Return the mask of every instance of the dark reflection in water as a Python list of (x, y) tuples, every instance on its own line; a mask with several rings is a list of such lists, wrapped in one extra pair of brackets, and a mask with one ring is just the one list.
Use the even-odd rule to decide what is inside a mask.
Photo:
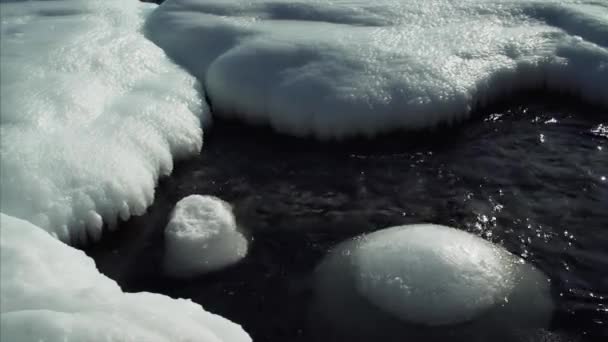
[[(277, 135), (266, 129), (219, 121), (208, 131), (202, 155), (177, 164), (173, 176), (160, 181), (155, 202), (146, 215), (123, 223), (119, 232), (106, 235), (103, 241), (88, 250), (102, 272), (116, 280), (127, 291), (149, 291), (190, 298), (212, 311), (243, 325), (256, 341), (318, 341), (309, 327), (309, 303), (313, 300), (309, 275), (329, 248), (349, 237), (393, 225), (428, 222), (460, 227), (501, 245), (542, 269), (551, 279), (558, 308), (551, 328), (560, 340), (603, 340), (608, 334), (608, 136), (606, 111), (581, 106), (544, 97), (540, 100), (522, 99), (523, 105), (502, 105), (486, 110), (476, 118), (457, 127), (419, 134), (399, 133), (373, 140), (350, 141), (346, 143), (322, 143)], [(252, 242), (249, 255), (243, 262), (223, 271), (185, 281), (166, 278), (160, 272), (163, 244), (162, 233), (172, 206), (183, 197), (195, 193), (215, 195), (233, 203), (239, 224), (249, 232)]]

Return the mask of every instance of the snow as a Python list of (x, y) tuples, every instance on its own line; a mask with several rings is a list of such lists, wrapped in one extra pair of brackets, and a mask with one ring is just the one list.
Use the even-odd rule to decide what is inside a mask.
[(150, 17), (146, 24), (147, 35), (203, 83), (215, 114), (238, 117), (249, 122), (269, 124), (280, 132), (296, 135), (314, 135), (321, 138), (339, 138), (357, 135), (371, 135), (397, 129), (421, 129), (468, 118), (473, 108), (507, 97), (518, 90), (547, 88), (554, 91), (572, 93), (594, 104), (608, 106), (608, 3), (592, 0), (518, 0), (512, 1), (490, 0), (402, 0), (398, 1), (328, 0), (170, 0), (164, 2)]
[[(316, 286), (322, 313), (330, 320), (342, 321), (346, 328), (360, 325), (355, 322), (357, 316), (371, 317), (379, 315), (365, 310), (365, 306), (370, 305), (384, 314), (410, 324), (438, 327), (443, 326), (470, 326), (470, 322), (486, 322), (476, 329), (475, 336), (483, 336), (482, 330), (492, 329), (499, 334), (529, 327), (540, 328), (547, 327), (553, 310), (548, 279), (538, 270), (502, 248), (474, 235), (454, 228), (428, 224), (391, 227), (358, 237), (340, 244), (328, 254), (316, 271)], [(362, 303), (352, 298), (364, 298)]]
[(172, 341), (238, 342), (252, 340), (240, 327), (188, 300), (177, 300), (151, 293), (126, 293), (113, 281), (98, 272), (93, 261), (83, 253), (57, 240), (77, 244), (100, 239), (104, 225), (112, 229), (120, 219), (142, 214), (153, 200), (156, 183), (159, 177), (171, 173), (174, 159), (198, 153), (202, 146), (202, 124), (208, 120), (208, 113), (195, 79), (170, 61), (161, 49), (145, 38), (142, 32), (143, 19), (156, 7), (135, 1), (113, 0), (2, 1), (0, 5), (0, 212), (0, 341), (91, 342), (100, 341)]
[(176, 277), (190, 277), (216, 270), (234, 264), (246, 256), (248, 248), (247, 240), (237, 229), (235, 218), (230, 205), (217, 197), (198, 195), (191, 195), (180, 200), (176, 205), (169, 222), (165, 229), (165, 252), (164, 269), (168, 275)]
[(30, 221), (66, 242), (76, 244), (99, 239), (104, 225), (113, 229), (119, 217), (125, 221), (129, 216), (142, 214), (151, 203), (158, 177), (171, 173), (174, 159), (198, 153), (202, 145), (201, 121), (207, 120), (208, 112), (194, 78), (172, 63), (162, 50), (144, 37), (142, 30), (144, 18), (157, 6), (141, 4), (137, 1), (103, 0), (11, 1), (3, 0), (0, 4), (1, 25), (0, 38), (0, 151), (2, 158), (0, 165), (0, 211)]
[(2, 304), (0, 308), (0, 340), (5, 341), (87, 342), (104, 341), (138, 342), (142, 341), (155, 342), (168, 341), (239, 342), (252, 341), (241, 327), (219, 316), (204, 311), (202, 307), (188, 300), (174, 299), (161, 295), (149, 293), (126, 293), (113, 281), (98, 272), (93, 261), (82, 252), (66, 245), (31, 223), (0, 213), (0, 298)]

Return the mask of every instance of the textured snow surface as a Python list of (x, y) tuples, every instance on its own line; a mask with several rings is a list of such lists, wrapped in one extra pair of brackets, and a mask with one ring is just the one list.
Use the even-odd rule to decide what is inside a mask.
[(547, 87), (552, 90), (571, 92), (595, 104), (608, 105), (608, 2), (596, 0), (508, 0), (380, 0), (376, 1), (358, 0), (167, 0), (153, 13), (145, 25), (148, 36), (203, 83), (215, 114), (236, 115), (248, 121), (268, 123), (281, 132), (297, 135), (312, 134), (322, 138), (336, 138), (360, 134), (369, 135), (400, 128), (413, 129), (429, 127), (466, 118), (473, 108), (522, 89)]
[(231, 205), (213, 196), (191, 195), (178, 202), (165, 229), (165, 243), (166, 253), (164, 262), (165, 272), (169, 275), (179, 277), (188, 277), (216, 270), (235, 263), (246, 256), (248, 247), (246, 238), (238, 231)]
[(0, 2), (1, 25), (0, 46), (0, 149), (2, 160), (0, 164), (0, 211), (30, 221), (67, 242), (80, 243), (100, 237), (103, 223), (114, 228), (117, 219), (142, 214), (153, 199), (157, 179), (172, 172), (173, 159), (199, 152), (202, 145), (201, 121), (208, 112), (195, 86), (195, 79), (173, 64), (158, 47), (142, 35), (143, 18), (156, 6), (141, 4), (137, 1), (103, 0), (10, 1)]
[(329, 315), (342, 307), (357, 310), (344, 299), (353, 292), (384, 312), (405, 322), (432, 326), (449, 325), (493, 317), (519, 328), (531, 325), (538, 327), (548, 323), (553, 309), (550, 296), (548, 280), (542, 273), (500, 247), (467, 232), (444, 226), (423, 224), (388, 228), (344, 242), (329, 254), (318, 268), (318, 287)]
[(204, 311), (202, 307), (188, 300), (174, 299), (161, 295), (149, 293), (124, 293), (116, 283), (98, 272), (93, 261), (82, 252), (66, 245), (31, 223), (0, 213), (0, 298), (1, 302), (0, 337), (1, 341), (91, 342), (100, 341), (165, 342), (190, 341), (215, 342), (237, 342), (252, 341), (241, 327), (219, 316)]

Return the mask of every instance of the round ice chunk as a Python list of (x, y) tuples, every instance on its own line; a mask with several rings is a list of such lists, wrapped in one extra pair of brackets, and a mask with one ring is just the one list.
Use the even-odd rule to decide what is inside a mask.
[[(346, 241), (333, 250), (320, 265), (316, 274), (316, 287), (320, 312), (328, 317), (334, 326), (342, 327), (360, 337), (366, 333), (375, 334), (385, 325), (403, 337), (402, 328), (415, 333), (418, 338), (426, 337), (426, 333), (440, 338), (443, 330), (451, 336), (483, 337), (500, 336), (517, 331), (517, 335), (530, 328), (540, 328), (547, 325), (553, 308), (550, 296), (550, 288), (548, 280), (542, 273), (502, 248), (472, 234), (449, 227), (427, 224), (416, 225), (392, 227)], [(363, 331), (371, 320), (375, 331)]]
[(164, 265), (165, 271), (168, 275), (178, 277), (189, 277), (219, 269), (235, 263), (240, 260), (246, 255), (248, 247), (246, 238), (238, 231), (231, 206), (223, 200), (212, 196), (192, 195), (181, 199), (177, 204), (165, 229), (165, 244), (166, 252)]

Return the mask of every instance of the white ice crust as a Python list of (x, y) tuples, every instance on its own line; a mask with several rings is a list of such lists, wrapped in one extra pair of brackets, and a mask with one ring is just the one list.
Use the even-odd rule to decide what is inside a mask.
[(17, 342), (34, 341), (57, 342), (96, 342), (109, 341), (132, 342), (183, 342), (190, 341), (213, 342), (247, 342), (251, 340), (241, 327), (219, 316), (207, 312), (199, 305), (187, 300), (170, 298), (163, 295), (148, 293), (126, 293), (113, 281), (98, 272), (93, 261), (82, 252), (66, 245), (30, 223), (4, 214), (0, 214), (0, 322), (0, 340)]
[(230, 204), (214, 196), (192, 195), (181, 199), (176, 205), (169, 222), (165, 229), (165, 256), (164, 265), (165, 271), (168, 275), (178, 277), (190, 277), (217, 270), (235, 263), (245, 257), (248, 249), (247, 240), (237, 229), (235, 218)]
[(237, 116), (247, 121), (267, 123), (279, 131), (295, 135), (314, 135), (321, 138), (338, 138), (355, 135), (371, 135), (395, 129), (419, 129), (466, 118), (475, 107), (497, 99), (504, 99), (517, 90), (547, 88), (554, 91), (572, 93), (594, 104), (608, 106), (608, 2), (593, 0), (424, 0), (257, 0), (167, 0), (151, 15), (146, 25), (147, 35), (202, 82), (215, 114)]
[(497, 321), (508, 321), (511, 326), (541, 325), (548, 323), (553, 309), (547, 278), (542, 273), (500, 247), (472, 234), (449, 227), (427, 224), (421, 224), (388, 228), (342, 243), (328, 255), (318, 269), (318, 286), (323, 297), (327, 301), (356, 310), (341, 298), (352, 289), (375, 307), (407, 323), (431, 326), (453, 325), (498, 316)]
[(158, 177), (171, 173), (174, 159), (197, 153), (202, 147), (201, 121), (207, 117), (208, 111), (195, 85), (195, 79), (173, 64), (161, 49), (144, 37), (142, 27), (144, 19), (155, 6), (141, 4), (137, 1), (111, 0), (2, 1), (0, 5), (1, 24), (0, 39), (0, 188), (0, 211), (32, 222), (66, 242), (78, 244), (101, 237), (103, 223), (113, 229), (118, 219), (142, 214), (153, 200), (155, 187)]
[(93, 261), (83, 253), (57, 240), (77, 244), (100, 238), (104, 223), (113, 229), (117, 220), (144, 213), (154, 196), (154, 188), (159, 177), (172, 171), (174, 159), (198, 153), (202, 145), (201, 121), (207, 120), (208, 111), (192, 77), (171, 62), (161, 49), (146, 39), (141, 31), (144, 18), (155, 6), (141, 4), (137, 1), (105, 0), (0, 1), (0, 212), (0, 341), (88, 342), (105, 341), (159, 342), (164, 341), (244, 342), (252, 340), (240, 327), (188, 300), (177, 300), (151, 293), (124, 293), (116, 283), (98, 272)]

